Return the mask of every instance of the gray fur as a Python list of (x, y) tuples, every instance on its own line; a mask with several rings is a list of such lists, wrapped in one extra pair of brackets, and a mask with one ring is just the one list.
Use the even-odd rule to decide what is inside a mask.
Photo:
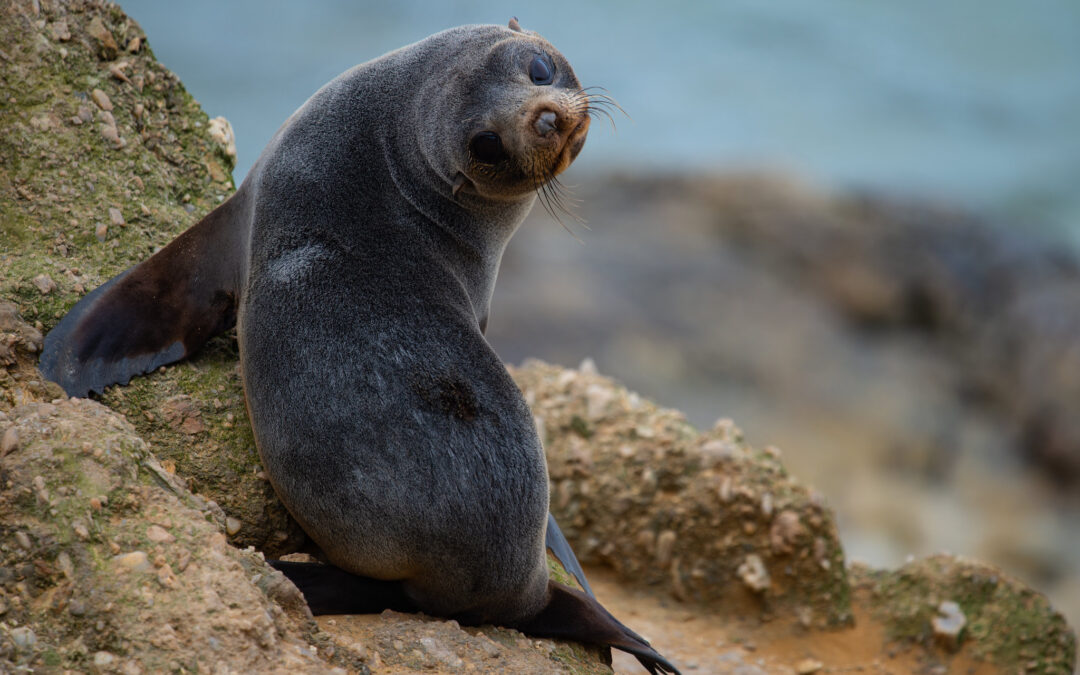
[[(289, 510), (335, 565), (361, 576), (404, 580), (407, 591), (426, 612), (447, 616), (465, 613), (493, 622), (512, 622), (536, 614), (546, 603), (547, 574), (544, 547), (548, 502), (546, 463), (530, 412), (514, 382), (482, 335), (500, 259), (507, 242), (535, 200), (534, 177), (508, 174), (487, 177), (469, 169), (469, 139), (480, 130), (499, 127), (511, 152), (527, 152), (517, 128), (519, 111), (537, 96), (566, 96), (580, 87), (567, 62), (539, 36), (496, 26), (468, 26), (449, 30), (349, 70), (316, 93), (280, 128), (237, 193), (251, 197), (248, 276), (239, 298), (238, 331), (245, 388), (260, 453), (273, 486)], [(556, 83), (542, 88), (530, 83), (526, 65), (542, 49), (556, 62)], [(464, 172), (469, 186), (455, 196), (454, 183)]]

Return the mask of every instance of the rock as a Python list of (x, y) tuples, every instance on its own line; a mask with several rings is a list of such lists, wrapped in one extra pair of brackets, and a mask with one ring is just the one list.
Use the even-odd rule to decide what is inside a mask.
[(769, 539), (773, 552), (781, 555), (790, 554), (795, 551), (797, 543), (805, 537), (807, 531), (800, 521), (799, 514), (792, 510), (786, 509), (777, 515), (770, 529)]
[(962, 632), (967, 623), (966, 617), (957, 603), (950, 601), (944, 601), (938, 607), (938, 615), (931, 620), (935, 638), (939, 644), (949, 651), (957, 651), (961, 645)]
[(111, 224), (118, 226), (126, 226), (126, 222), (119, 208), (111, 207), (108, 210)]
[(100, 89), (96, 88), (91, 91), (91, 98), (100, 109), (107, 112), (111, 112), (114, 108), (114, 107), (109, 97)]
[(2, 438), (0, 438), (0, 459), (8, 454), (18, 449), (19, 443), (19, 436), (17, 430), (13, 425), (4, 431)]
[(436, 639), (431, 637), (425, 637), (420, 639), (420, 643), (425, 652), (434, 659), (445, 667), (453, 669), (460, 669), (464, 664), (461, 658), (451, 652), (440, 642)]
[(857, 592), (866, 594), (874, 616), (885, 623), (886, 629), (897, 640), (919, 643), (934, 634), (935, 620), (946, 630), (941, 639), (952, 640), (947, 635), (955, 630), (956, 638), (964, 643), (964, 650), (972, 656), (994, 664), (1006, 672), (1072, 673), (1076, 664), (1077, 652), (1076, 634), (1045, 597), (990, 565), (946, 555), (938, 555), (909, 563), (894, 571), (874, 571), (857, 564), (851, 568), (852, 581)]
[(235, 135), (230, 123), (225, 117), (219, 116), (209, 120), (207, 129), (208, 133), (223, 149), (228, 156), (234, 158), (236, 157)]
[(113, 560), (118, 570), (128, 572), (145, 572), (150, 570), (151, 568), (147, 554), (142, 551), (135, 551), (113, 557)]
[[(773, 455), (746, 445), (732, 423), (699, 433), (676, 411), (662, 409), (595, 373), (577, 372), (532, 361), (510, 371), (540, 421), (553, 489), (551, 509), (582, 563), (611, 565), (625, 582), (661, 587), (690, 602), (761, 612), (766, 604), (775, 612), (794, 614), (801, 607), (811, 608), (809, 615), (821, 625), (843, 625), (850, 620), (850, 595), (832, 513), (786, 473)], [(587, 441), (581, 434), (589, 403), (601, 397), (607, 401), (603, 417), (587, 423)], [(815, 538), (822, 538), (826, 565), (799, 549), (813, 549)], [(780, 574), (800, 578), (800, 584), (770, 584)], [(750, 595), (730, 580), (741, 579), (753, 590)], [(765, 494), (774, 507), (761, 509)], [(791, 512), (781, 518), (771, 510)]]
[(61, 42), (65, 42), (71, 39), (72, 36), (66, 20), (62, 18), (51, 24), (50, 30), (54, 39)]
[(32, 628), (24, 626), (11, 629), (9, 635), (16, 648), (22, 651), (29, 651), (33, 650), (37, 643), (37, 637)]
[(171, 543), (177, 540), (176, 538), (162, 527), (155, 524), (147, 528), (146, 535), (149, 540), (156, 543)]
[(110, 60), (116, 57), (118, 50), (118, 46), (112, 34), (106, 27), (103, 20), (100, 16), (95, 16), (90, 22), (87, 29), (87, 33), (98, 42), (98, 54), (104, 60)]
[(770, 577), (760, 557), (755, 554), (749, 554), (738, 567), (737, 573), (747, 588), (756, 593), (762, 593), (768, 590), (770, 585)]
[(41, 274), (33, 278), (33, 282), (42, 295), (48, 294), (56, 290), (57, 287), (55, 282), (46, 274)]
[(821, 671), (824, 666), (822, 662), (810, 658), (799, 661), (795, 666), (795, 672), (799, 675), (812, 675)]

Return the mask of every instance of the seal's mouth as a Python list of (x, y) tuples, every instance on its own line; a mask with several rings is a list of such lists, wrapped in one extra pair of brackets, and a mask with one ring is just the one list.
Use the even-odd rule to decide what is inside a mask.
[(591, 120), (587, 114), (583, 114), (582, 118), (568, 134), (557, 156), (551, 171), (551, 176), (556, 176), (566, 169), (576, 158), (584, 146)]

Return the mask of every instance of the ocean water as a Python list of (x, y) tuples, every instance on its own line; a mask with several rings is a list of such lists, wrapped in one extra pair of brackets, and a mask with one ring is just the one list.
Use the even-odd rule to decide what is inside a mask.
[(603, 85), (630, 115), (617, 120), (617, 130), (596, 125), (573, 173), (623, 169), (706, 170), (761, 169), (784, 171), (829, 189), (865, 188), (936, 199), (985, 213), (1011, 226), (1048, 232), (1080, 245), (1080, 3), (1075, 0), (968, 0), (869, 2), (864, 0), (682, 1), (609, 0), (593, 2), (500, 3), (489, 0), (369, 2), (191, 1), (181, 3), (129, 0), (121, 4), (146, 29), (155, 55), (178, 75), (211, 116), (227, 116), (237, 133), (239, 181), (282, 121), (324, 82), (351, 66), (442, 29), (464, 23), (502, 23), (516, 14), (524, 27), (543, 34), (568, 57), (584, 85)]

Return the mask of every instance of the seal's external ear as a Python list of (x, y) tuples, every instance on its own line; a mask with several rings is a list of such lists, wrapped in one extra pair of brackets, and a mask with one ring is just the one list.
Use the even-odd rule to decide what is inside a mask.
[(46, 337), (39, 367), (46, 378), (61, 385), (68, 395), (83, 397), (113, 384), (126, 384), (132, 376), (150, 372), (159, 367), (187, 357), (210, 338), (234, 325), (246, 228), (233, 220), (244, 208), (237, 208), (237, 194), (149, 259), (110, 280), (80, 300)]
[(468, 179), (464, 173), (459, 172), (454, 181), (452, 187), (452, 196), (456, 199), (462, 188), (468, 183)]
[(517, 18), (518, 17), (512, 17), (509, 22), (508, 27), (512, 30), (516, 32), (520, 32), (524, 33), (525, 32), (521, 27)]

